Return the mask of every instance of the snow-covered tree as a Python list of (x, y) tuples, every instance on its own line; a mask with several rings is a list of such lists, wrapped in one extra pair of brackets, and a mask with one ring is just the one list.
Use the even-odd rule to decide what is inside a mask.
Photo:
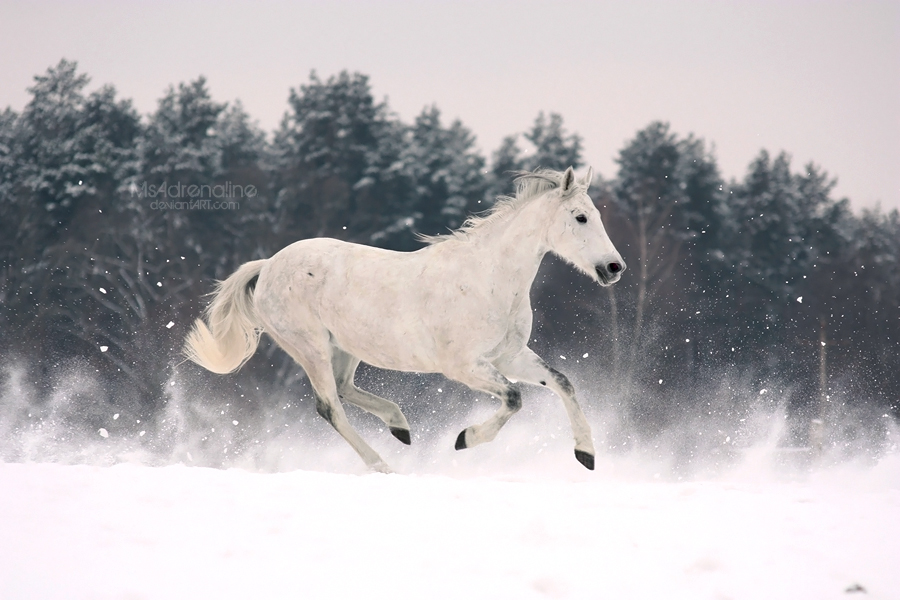
[(830, 195), (836, 182), (811, 163), (800, 173), (791, 172), (790, 157), (783, 152), (773, 160), (765, 150), (752, 162), (743, 183), (733, 186), (730, 203), (738, 230), (727, 259), (735, 265), (733, 286), (740, 285), (741, 312), (755, 320), (752, 328), (762, 335), (776, 323), (783, 325), (783, 309), (805, 294), (807, 308), (812, 306), (820, 295), (812, 293), (813, 282), (810, 278), (822, 273), (832, 264), (846, 243), (841, 223), (849, 216), (847, 202), (834, 201)]
[(433, 106), (423, 110), (404, 137), (404, 145), (400, 153), (397, 176), (406, 181), (402, 188), (410, 196), (396, 205), (397, 210), (387, 228), (373, 235), (373, 241), (397, 249), (411, 250), (422, 245), (414, 239), (416, 233), (431, 235), (440, 234), (459, 227), (470, 214), (488, 208), (483, 202), (486, 186), (484, 167), (485, 161), (475, 148), (475, 137), (457, 119), (447, 127), (443, 126), (438, 108)]
[(571, 166), (576, 169), (582, 166), (582, 137), (576, 133), (568, 133), (564, 125), (562, 116), (557, 113), (550, 113), (549, 118), (541, 111), (528, 131), (522, 134), (526, 141), (524, 150), (519, 144), (519, 134), (510, 135), (503, 139), (499, 148), (493, 153), (490, 172), (491, 176), (489, 194), (493, 196), (509, 193), (511, 174), (517, 171), (531, 171), (538, 168), (546, 168), (563, 170)]
[(130, 102), (117, 100), (112, 87), (104, 87), (88, 95), (83, 92), (90, 79), (78, 71), (75, 63), (64, 60), (34, 80), (30, 100), (20, 116), (6, 110), (3, 121), (2, 183), (4, 223), (11, 225), (5, 237), (3, 264), (6, 275), (4, 311), (15, 335), (7, 340), (23, 352), (55, 352), (72, 341), (65, 336), (73, 334), (69, 308), (78, 303), (69, 290), (71, 281), (80, 282), (84, 271), (79, 260), (98, 244), (100, 220), (113, 215), (117, 206), (116, 188), (133, 163), (135, 139), (140, 130), (139, 119)]
[(474, 137), (459, 121), (443, 126), (438, 108), (426, 108), (411, 127), (403, 124), (385, 105), (374, 100), (366, 76), (344, 72), (323, 82), (313, 72), (310, 82), (291, 92), (291, 109), (284, 119), (274, 142), (278, 154), (277, 203), (285, 236), (304, 237), (327, 235), (406, 251), (419, 246), (415, 233), (439, 233), (460, 225), (471, 210), (478, 210), (484, 194), (484, 161), (474, 148)]
[[(468, 214), (488, 207), (494, 196), (512, 191), (510, 171), (581, 166), (581, 137), (566, 131), (560, 115), (540, 113), (527, 132), (505, 138), (486, 169), (472, 134), (458, 119), (446, 124), (436, 106), (427, 107), (408, 125), (373, 97), (367, 77), (344, 72), (324, 80), (314, 75), (290, 94), (288, 111), (271, 145), (240, 104), (215, 102), (203, 78), (168, 88), (155, 111), (143, 120), (109, 85), (89, 92), (89, 78), (65, 59), (36, 78), (24, 109), (0, 111), (0, 354), (22, 356), (45, 370), (76, 357), (137, 396), (153, 411), (188, 325), (204, 305), (203, 295), (242, 262), (267, 256), (299, 238), (324, 235), (402, 250), (418, 248), (415, 233), (436, 234), (459, 226)], [(630, 361), (612, 359), (600, 366), (627, 367), (654, 380), (633, 397), (635, 410), (662, 405), (662, 395), (684, 375), (718, 377), (724, 368), (755, 374), (776, 373), (807, 396), (816, 382), (815, 344), (823, 321), (831, 342), (828, 364), (900, 415), (895, 396), (900, 374), (900, 215), (875, 211), (852, 214), (846, 201), (833, 198), (834, 180), (814, 164), (792, 171), (789, 155), (759, 154), (742, 180), (724, 185), (712, 151), (701, 139), (676, 135), (666, 123), (651, 123), (621, 149), (616, 179), (597, 181), (591, 190), (611, 237), (630, 266), (622, 281), (601, 296), (570, 270), (548, 261), (535, 288), (535, 332), (545, 350), (574, 339), (633, 352)], [(154, 200), (186, 201), (215, 186), (253, 187), (253, 196), (220, 198), (239, 201), (232, 211), (152, 206)], [(282, 374), (264, 370), (282, 362), (270, 354), (264, 365), (249, 366), (240, 377), (285, 381), (297, 366), (286, 360)]]
[(399, 138), (402, 134), (390, 119), (386, 105), (374, 101), (366, 75), (344, 72), (323, 81), (313, 72), (308, 83), (290, 91), (289, 108), (274, 141), (278, 155), (277, 204), (280, 216), (279, 221), (286, 235), (295, 238), (329, 235), (355, 239), (365, 235), (373, 224), (371, 218), (361, 218), (349, 223), (363, 204), (369, 217), (378, 215), (379, 209), (380, 167), (392, 163), (400, 149)]
[[(684, 244), (708, 234), (710, 240), (715, 238), (722, 211), (722, 185), (714, 159), (705, 149), (703, 142), (694, 138), (680, 139), (670, 129), (668, 123), (654, 122), (640, 132), (622, 149), (618, 158), (619, 172), (614, 185), (612, 200), (624, 228), (629, 234), (633, 255), (625, 257), (631, 268), (634, 285), (634, 316), (631, 337), (633, 363), (641, 343), (647, 313), (654, 299), (664, 287), (672, 285), (672, 276), (689, 256)], [(701, 247), (708, 253), (708, 247), (705, 241)]]
[(569, 134), (564, 127), (562, 116), (557, 113), (550, 113), (549, 120), (542, 111), (538, 115), (531, 129), (523, 135), (533, 145), (533, 152), (528, 154), (524, 160), (524, 168), (530, 171), (540, 167), (558, 170), (564, 170), (570, 166), (577, 169), (582, 165), (582, 137), (576, 133)]

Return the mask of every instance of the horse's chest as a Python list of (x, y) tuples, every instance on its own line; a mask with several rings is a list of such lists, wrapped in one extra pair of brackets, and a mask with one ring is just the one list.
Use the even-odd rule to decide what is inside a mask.
[(499, 290), (494, 288), (481, 303), (473, 307), (464, 323), (463, 336), (471, 339), (475, 338), (485, 346), (491, 348), (505, 348), (512, 345), (519, 346), (526, 342), (530, 335), (531, 321), (531, 310), (527, 291), (517, 291)]

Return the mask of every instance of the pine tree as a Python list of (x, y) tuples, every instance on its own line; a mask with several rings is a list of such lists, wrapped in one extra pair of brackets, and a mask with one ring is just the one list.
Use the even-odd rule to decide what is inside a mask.
[(839, 223), (847, 211), (846, 203), (836, 203), (829, 195), (836, 183), (814, 165), (808, 165), (804, 173), (791, 173), (790, 157), (783, 152), (773, 160), (765, 150), (751, 164), (745, 180), (739, 185), (734, 186), (732, 206), (740, 228), (738, 232), (741, 245), (733, 250), (737, 254), (732, 260), (737, 266), (736, 276), (740, 278), (744, 288), (745, 310), (754, 313), (758, 326), (777, 321), (782, 305), (802, 295), (804, 276), (809, 276), (818, 265), (830, 260), (831, 245), (842, 245)]
[(4, 258), (9, 302), (5, 306), (10, 326), (20, 327), (12, 341), (31, 347), (19, 347), (18, 352), (37, 355), (65, 351), (83, 332), (74, 323), (73, 314), (81, 300), (86, 260), (100, 240), (99, 230), (106, 216), (112, 215), (118, 203), (115, 192), (119, 180), (126, 176), (134, 158), (134, 141), (140, 129), (138, 116), (129, 102), (116, 100), (113, 88), (107, 86), (85, 97), (84, 90), (90, 79), (85, 75), (77, 73), (76, 63), (64, 60), (36, 79), (30, 90), (32, 97), (20, 116), (8, 111), (4, 114), (3, 202), (5, 215), (16, 227), (10, 231)]
[(400, 153), (399, 174), (406, 181), (410, 196), (406, 201), (397, 204), (398, 211), (393, 217), (393, 225), (374, 236), (373, 241), (394, 249), (411, 250), (421, 246), (414, 236), (418, 233), (429, 235), (441, 234), (461, 226), (469, 214), (487, 207), (482, 202), (486, 187), (484, 161), (475, 148), (475, 140), (470, 131), (457, 120), (448, 127), (442, 125), (439, 110), (433, 106), (423, 110), (407, 133), (405, 146)]
[(563, 118), (558, 113), (550, 113), (549, 118), (541, 110), (530, 128), (523, 136), (528, 143), (525, 150), (519, 147), (519, 134), (504, 137), (500, 147), (492, 154), (488, 195), (492, 199), (498, 195), (505, 194), (511, 189), (510, 179), (516, 171), (532, 171), (538, 168), (564, 170), (570, 166), (577, 169), (582, 165), (582, 137), (576, 133), (569, 134), (563, 124)]
[(264, 135), (250, 120), (239, 103), (231, 107), (213, 100), (202, 76), (194, 81), (169, 88), (152, 116), (140, 141), (140, 171), (128, 187), (129, 206), (145, 223), (151, 223), (158, 240), (174, 255), (188, 255), (193, 265), (203, 256), (200, 276), (223, 278), (255, 251), (258, 242), (245, 235), (259, 231), (264, 220), (264, 195), (269, 181), (264, 169), (266, 155)]
[(290, 107), (275, 138), (275, 146), (278, 157), (277, 203), (283, 234), (294, 239), (321, 236), (336, 236), (361, 241), (382, 227), (386, 192), (396, 191), (398, 182), (392, 178), (382, 178), (381, 173), (397, 159), (403, 133), (389, 117), (386, 104), (375, 102), (366, 76), (345, 71), (322, 82), (313, 71), (308, 83), (290, 91)]
[(20, 170), (17, 163), (17, 157), (13, 150), (15, 143), (15, 127), (19, 116), (8, 107), (0, 115), (0, 353), (10, 346), (10, 335), (18, 322), (13, 310), (14, 304), (18, 304), (19, 286), (21, 269), (19, 248), (16, 242), (21, 214), (15, 195), (16, 175)]
[[(725, 215), (723, 183), (719, 175), (715, 160), (702, 141), (691, 137), (681, 139), (670, 131), (668, 123), (654, 122), (639, 132), (620, 152), (618, 176), (613, 186), (611, 201), (615, 208), (616, 222), (630, 240), (624, 245), (633, 248), (633, 256), (625, 258), (632, 270), (633, 297), (631, 301), (634, 310), (629, 342), (631, 350), (628, 368), (633, 373), (642, 343), (646, 343), (645, 330), (648, 321), (664, 316), (671, 324), (683, 310), (675, 308), (680, 302), (698, 302), (698, 298), (689, 299), (692, 293), (701, 292), (711, 276), (709, 272), (697, 283), (698, 265), (708, 262), (710, 256), (718, 257), (718, 242), (724, 234)], [(692, 319), (690, 323), (679, 323), (680, 329), (700, 327)], [(701, 307), (709, 312), (709, 305)]]
[(540, 111), (530, 131), (525, 134), (525, 138), (530, 142), (534, 150), (524, 161), (525, 170), (533, 170), (539, 168), (545, 168), (563, 171), (571, 166), (576, 169), (581, 166), (582, 152), (582, 137), (576, 133), (568, 134), (563, 124), (563, 118), (558, 113), (550, 113), (549, 119)]
[(620, 152), (618, 177), (615, 186), (614, 201), (618, 210), (625, 218), (634, 241), (636, 256), (629, 260), (636, 283), (635, 313), (632, 335), (633, 359), (641, 339), (647, 306), (655, 291), (654, 287), (666, 281), (676, 266), (682, 244), (687, 236), (674, 217), (679, 203), (686, 204), (687, 198), (678, 176), (680, 153), (676, 136), (669, 132), (668, 124), (656, 122), (644, 129)]

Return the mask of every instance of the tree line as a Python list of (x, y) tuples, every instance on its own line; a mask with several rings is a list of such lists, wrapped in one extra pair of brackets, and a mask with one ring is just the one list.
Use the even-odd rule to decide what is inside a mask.
[[(285, 114), (275, 132), (263, 132), (239, 103), (215, 102), (203, 78), (168, 88), (152, 114), (142, 116), (109, 85), (87, 93), (88, 77), (65, 59), (36, 78), (24, 110), (0, 112), (0, 355), (29, 365), (36, 383), (50, 381), (55, 371), (73, 363), (90, 368), (123, 395), (135, 395), (150, 412), (164, 400), (163, 388), (180, 356), (181, 340), (213, 285), (245, 261), (267, 257), (295, 240), (321, 235), (408, 252), (421, 246), (416, 234), (435, 235), (460, 226), (468, 215), (490, 208), (497, 194), (510, 193), (512, 171), (583, 166), (582, 137), (567, 130), (561, 115), (540, 113), (527, 131), (507, 137), (488, 159), (477, 150), (473, 133), (457, 120), (447, 123), (436, 106), (427, 107), (409, 124), (373, 97), (367, 76), (346, 71), (323, 80), (314, 73), (290, 93)], [(598, 177), (591, 191), (612, 238), (630, 267), (620, 283), (603, 292), (554, 260), (546, 261), (534, 288), (536, 345), (546, 350), (584, 345), (591, 369), (618, 382), (638, 414), (659, 414), (672, 398), (702, 382), (716, 382), (725, 374), (750, 381), (778, 380), (788, 389), (794, 409), (807, 411), (818, 396), (821, 335), (828, 345), (828, 395), (843, 402), (873, 402), (900, 417), (900, 214), (877, 210), (851, 211), (848, 200), (833, 197), (835, 180), (814, 163), (796, 168), (787, 153), (759, 152), (741, 180), (725, 181), (706, 142), (656, 121), (640, 131), (619, 151), (615, 177)], [(272, 347), (239, 377), (285, 385), (297, 379), (299, 369)]]

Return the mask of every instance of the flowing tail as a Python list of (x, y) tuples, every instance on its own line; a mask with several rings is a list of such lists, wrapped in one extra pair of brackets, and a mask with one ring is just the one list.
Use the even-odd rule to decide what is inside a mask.
[(265, 260), (247, 262), (224, 281), (218, 282), (212, 302), (205, 312), (209, 326), (201, 319), (197, 319), (185, 342), (184, 353), (187, 358), (208, 370), (221, 375), (237, 371), (255, 352), (262, 332), (253, 306), (252, 295), (258, 276)]

